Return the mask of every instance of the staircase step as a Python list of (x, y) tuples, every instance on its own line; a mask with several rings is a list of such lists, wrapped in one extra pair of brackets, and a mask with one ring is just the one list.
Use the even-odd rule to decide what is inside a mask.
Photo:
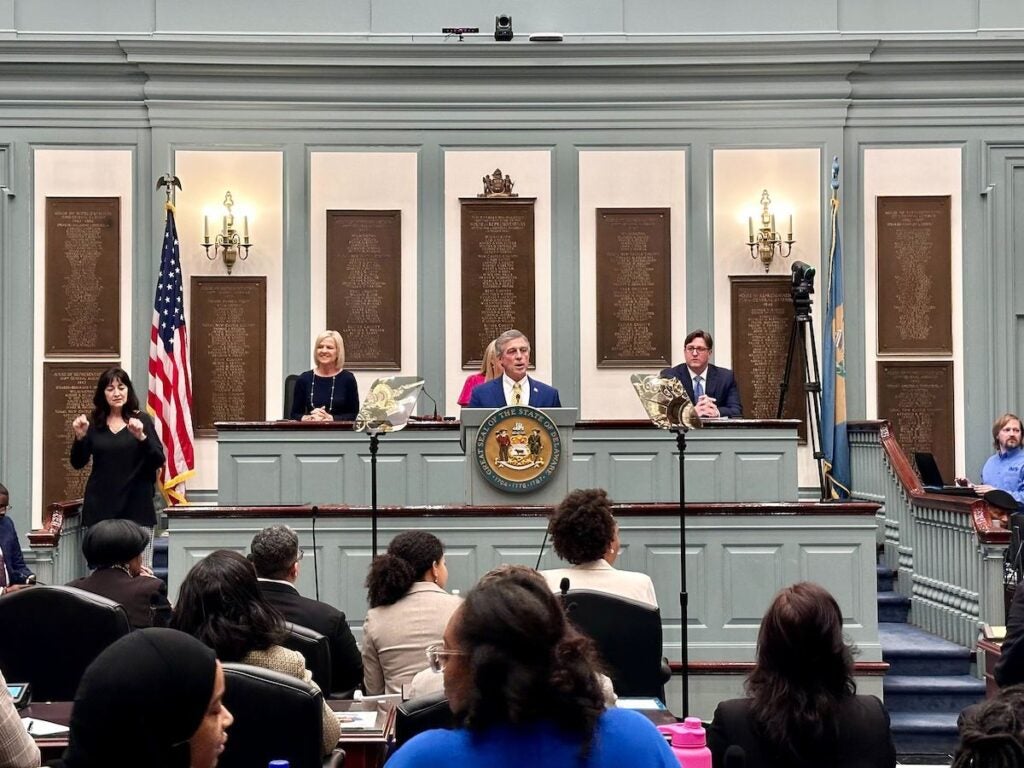
[(879, 591), (877, 599), (879, 622), (894, 623), (905, 623), (908, 618), (910, 607), (910, 599), (893, 591)]
[(895, 747), (898, 754), (922, 754), (945, 755), (952, 754), (958, 742), (957, 718), (959, 714), (947, 713), (893, 713), (890, 718), (891, 730)]
[(969, 674), (972, 657), (971, 650), (940, 638), (907, 624), (879, 622), (879, 637), (883, 660), (891, 665), (887, 676), (933, 676), (948, 675), (957, 676)]
[(957, 714), (967, 707), (982, 701), (985, 697), (985, 683), (972, 675), (939, 676), (913, 676), (887, 675), (883, 681), (883, 686), (885, 706), (890, 713), (950, 713)]
[(877, 592), (880, 593), (892, 592), (894, 589), (896, 574), (894, 570), (882, 564), (876, 564), (876, 574)]

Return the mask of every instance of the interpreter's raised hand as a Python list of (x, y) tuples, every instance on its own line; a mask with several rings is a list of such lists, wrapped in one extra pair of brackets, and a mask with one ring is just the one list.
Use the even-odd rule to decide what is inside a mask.
[(72, 421), (72, 426), (76, 439), (81, 439), (85, 437), (89, 427), (89, 423), (88, 418), (83, 414), (81, 414)]
[(130, 432), (137, 440), (142, 441), (146, 440), (146, 436), (144, 430), (142, 421), (135, 417), (131, 417), (127, 423), (127, 427)]

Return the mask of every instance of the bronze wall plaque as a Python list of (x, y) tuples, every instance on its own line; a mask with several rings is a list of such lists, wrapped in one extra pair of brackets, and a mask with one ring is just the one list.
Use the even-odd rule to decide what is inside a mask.
[(877, 267), (878, 353), (915, 354), (952, 354), (951, 251), (951, 198), (947, 196), (877, 197)]
[(878, 417), (891, 421), (897, 441), (912, 460), (914, 452), (929, 452), (933, 454), (946, 482), (952, 482), (954, 469), (953, 361), (911, 362), (881, 361), (877, 363), (878, 385)]
[(670, 208), (605, 209), (599, 208), (596, 214), (597, 367), (605, 368), (665, 367), (671, 363), (671, 287)]
[(480, 199), (461, 198), (462, 366), (466, 369), (479, 369), (485, 347), (503, 331), (515, 328), (527, 335), (533, 347), (532, 361), (536, 361), (535, 314), (535, 198)]
[[(91, 464), (82, 470), (72, 469), (69, 458), (73, 434), (70, 423), (81, 413), (91, 418), (92, 401), (100, 375), (109, 368), (120, 364), (117, 360), (90, 362), (47, 362), (43, 363), (42, 484), (42, 497), (39, 501), (43, 512), (49, 503), (82, 498), (86, 482), (91, 471)], [(144, 401), (147, 392), (136, 389), (136, 394)]]
[(341, 333), (345, 343), (345, 369), (399, 370), (401, 366), (401, 210), (327, 210), (327, 326)]
[(47, 197), (45, 213), (46, 240), (45, 245), (45, 313), (44, 350), (47, 355), (93, 355), (116, 356), (120, 354), (120, 199), (116, 197)]
[[(781, 384), (784, 379), (790, 338), (795, 314), (790, 288), (792, 280), (785, 276), (731, 276), (732, 361), (746, 419), (776, 419)], [(800, 420), (799, 434), (801, 443), (807, 440), (807, 401), (804, 386), (804, 350), (797, 339), (782, 418)]]
[(214, 423), (220, 421), (264, 421), (266, 417), (266, 276), (243, 277), (195, 276), (191, 278), (191, 317), (189, 323), (193, 385), (193, 423), (197, 436), (206, 437), (214, 435)]

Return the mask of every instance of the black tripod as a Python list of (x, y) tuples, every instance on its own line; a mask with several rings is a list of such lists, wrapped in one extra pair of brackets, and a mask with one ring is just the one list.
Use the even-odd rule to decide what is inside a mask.
[(815, 269), (803, 262), (797, 261), (792, 264), (791, 296), (793, 301), (794, 312), (783, 379), (781, 385), (776, 418), (782, 418), (796, 351), (799, 347), (803, 354), (803, 381), (810, 417), (808, 430), (813, 456), (817, 464), (822, 501), (828, 497), (824, 469), (824, 455), (821, 449), (821, 386), (819, 366), (811, 312)]
[(685, 490), (685, 466), (686, 432), (685, 427), (674, 428), (679, 452), (679, 524), (680, 546), (680, 592), (679, 596), (681, 612), (681, 670), (683, 719), (689, 715), (688, 629), (688, 599), (686, 571)]

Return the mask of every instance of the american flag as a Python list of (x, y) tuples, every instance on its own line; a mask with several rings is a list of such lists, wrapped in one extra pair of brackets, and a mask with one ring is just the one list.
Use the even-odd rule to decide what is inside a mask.
[(192, 403), (191, 378), (188, 360), (188, 343), (184, 312), (178, 238), (175, 227), (173, 206), (168, 203), (166, 225), (162, 249), (161, 264), (155, 296), (149, 363), (149, 386), (147, 406), (165, 451), (166, 463), (161, 470), (161, 488), (171, 504), (186, 503), (183, 482), (194, 473), (194, 441), (191, 410)]

